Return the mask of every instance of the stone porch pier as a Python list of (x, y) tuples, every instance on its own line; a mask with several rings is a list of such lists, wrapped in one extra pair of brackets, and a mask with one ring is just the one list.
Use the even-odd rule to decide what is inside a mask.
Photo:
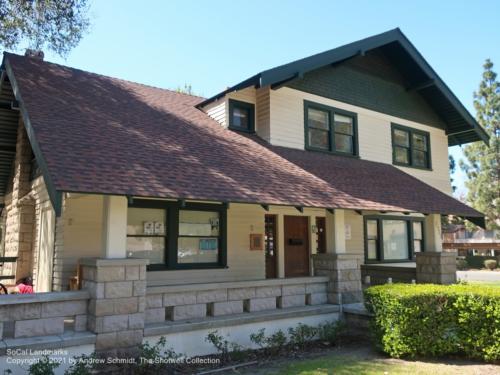
[(361, 273), (359, 256), (355, 254), (346, 254), (345, 223), (345, 210), (337, 209), (332, 213), (328, 212), (326, 215), (327, 247), (327, 252), (323, 254), (314, 254), (312, 257), (314, 273), (315, 276), (328, 276), (329, 280), (327, 289), (328, 303), (339, 304), (361, 302), (363, 298), (361, 280)]

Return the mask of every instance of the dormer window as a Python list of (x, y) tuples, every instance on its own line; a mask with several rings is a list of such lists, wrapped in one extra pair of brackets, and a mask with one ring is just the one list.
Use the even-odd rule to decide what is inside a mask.
[(255, 130), (254, 118), (255, 108), (254, 104), (230, 99), (229, 102), (229, 128), (233, 130), (247, 132), (252, 134)]
[(328, 152), (350, 156), (358, 156), (357, 143), (357, 119), (356, 114), (335, 108), (319, 104), (306, 101), (304, 106), (305, 116), (305, 131), (306, 149), (311, 150)]

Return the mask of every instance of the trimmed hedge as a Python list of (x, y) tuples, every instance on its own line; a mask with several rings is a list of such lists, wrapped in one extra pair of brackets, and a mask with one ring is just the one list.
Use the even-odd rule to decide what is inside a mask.
[(441, 356), (458, 354), (491, 362), (500, 362), (500, 288), (460, 284), (446, 286), (430, 284), (386, 284), (365, 289), (366, 308), (375, 315), (372, 324), (372, 332), (380, 349), (393, 357)]

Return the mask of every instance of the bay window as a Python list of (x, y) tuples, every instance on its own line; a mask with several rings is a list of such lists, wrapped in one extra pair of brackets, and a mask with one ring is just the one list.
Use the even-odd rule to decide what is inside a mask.
[(365, 258), (367, 263), (380, 262), (400, 262), (413, 260), (416, 252), (423, 251), (423, 241), (424, 237), (423, 228), (423, 218), (413, 217), (387, 216), (367, 216), (365, 219)]
[(217, 204), (182, 203), (176, 202), (138, 199), (129, 204), (127, 219), (127, 257), (144, 258), (151, 260), (148, 270), (226, 267), (226, 205)]

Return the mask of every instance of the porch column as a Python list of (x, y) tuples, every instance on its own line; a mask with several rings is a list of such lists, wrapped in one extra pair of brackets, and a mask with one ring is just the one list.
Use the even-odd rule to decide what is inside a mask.
[(457, 253), (453, 251), (442, 252), (441, 223), (441, 216), (438, 214), (431, 214), (426, 217), (424, 223), (425, 237), (424, 252), (416, 253), (416, 272), (417, 282), (422, 283), (451, 284), (456, 282), (456, 261)]
[(126, 258), (127, 198), (118, 196), (104, 196), (103, 203), (103, 233), (102, 254), (101, 258), (86, 258), (79, 261), (82, 268), (82, 289), (88, 289), (91, 297), (88, 312), (88, 329), (96, 334), (96, 351), (99, 356), (135, 357), (139, 352), (139, 347), (142, 343), (144, 334), (145, 314), (146, 278), (146, 266), (149, 260), (141, 259)]
[(127, 219), (127, 198), (122, 196), (104, 196), (103, 201), (103, 243), (102, 247), (103, 251), (103, 258), (111, 259), (122, 258), (126, 258), (126, 241)]
[(362, 301), (361, 274), (359, 259), (355, 254), (347, 254), (345, 234), (345, 211), (340, 209), (335, 209), (333, 213), (326, 212), (326, 225), (327, 253), (323, 254), (314, 254), (312, 257), (315, 276), (327, 276), (331, 279), (328, 284), (328, 302), (336, 304), (349, 303), (353, 303)]

